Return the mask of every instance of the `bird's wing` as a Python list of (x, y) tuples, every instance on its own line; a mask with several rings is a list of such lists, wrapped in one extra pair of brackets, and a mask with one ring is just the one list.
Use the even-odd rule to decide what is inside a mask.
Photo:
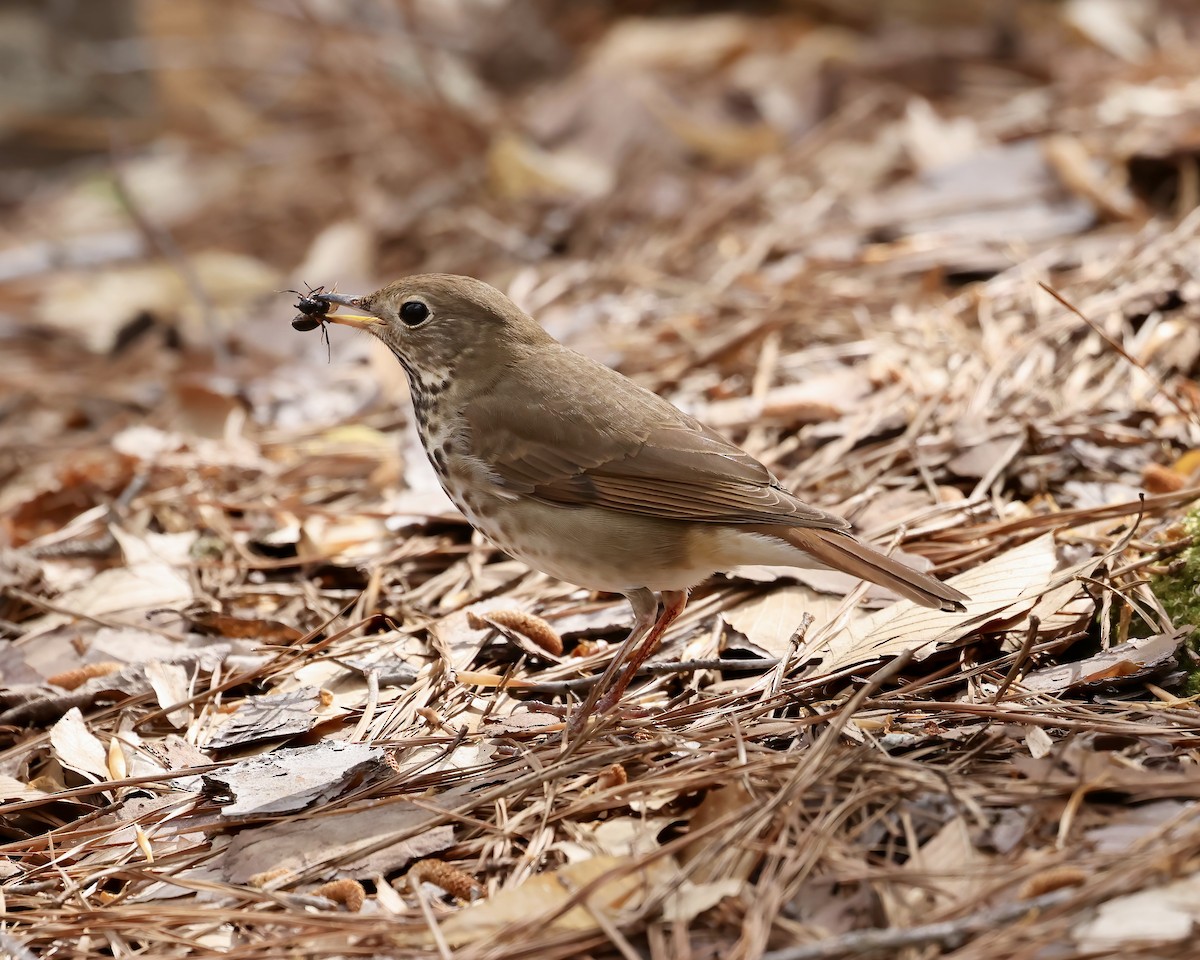
[(468, 403), (462, 412), (472, 436), (472, 450), (503, 488), (556, 504), (599, 506), (624, 512), (707, 522), (756, 524), (773, 523), (837, 530), (848, 528), (846, 520), (809, 505), (786, 491), (760, 462), (663, 399), (596, 362), (556, 345), (552, 354), (505, 368), (482, 396)]

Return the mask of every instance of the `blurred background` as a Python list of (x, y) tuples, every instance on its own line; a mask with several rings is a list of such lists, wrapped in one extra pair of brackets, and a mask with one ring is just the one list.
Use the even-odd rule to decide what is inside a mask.
[[(529, 902), (601, 882), (541, 874), (592, 849), (689, 865), (654, 882), (651, 955), (750, 956), (831, 935), (847, 955), (868, 941), (840, 938), (861, 927), (920, 925), (957, 957), (1133, 955), (1158, 936), (1187, 942), (1194, 924), (1196, 703), (1199, 554), (1200, 414), (1200, 2), (1189, 0), (0, 0), (0, 797), (22, 801), (0, 821), (6, 949), (52, 956), (277, 956), (301, 942), (318, 955), (414, 955), (409, 931), (450, 936), (447, 899), (428, 904), (408, 860), (435, 852), (493, 892), (523, 884), (510, 956), (608, 956), (571, 910), (541, 930), (527, 924)], [(803, 497), (852, 519), (857, 532), (959, 581), (982, 606), (954, 625), (879, 612), (889, 599), (830, 572), (744, 569), (699, 586), (661, 655), (691, 665), (638, 691), (656, 720), (627, 745), (599, 736), (560, 754), (551, 714), (525, 710), (520, 681), (570, 678), (600, 662), (628, 632), (629, 604), (545, 580), (477, 539), (440, 491), (414, 436), (401, 368), (354, 330), (294, 331), (296, 289), (362, 292), (420, 270), (474, 274), (500, 287), (560, 338), (670, 398), (753, 452)], [(545, 617), (568, 643), (559, 657), (477, 613), (516, 611)], [(178, 773), (268, 747), (278, 763), (199, 787)], [(361, 920), (321, 908), (330, 877), (362, 877), (371, 895)], [(337, 741), (374, 752), (384, 777), (298, 752)], [(1110, 901), (1090, 934), (1073, 911), (1036, 898), (1079, 888), (1077, 903)], [(376, 831), (404, 840), (366, 860), (352, 840)], [(697, 669), (713, 656), (765, 660), (752, 672)], [(869, 674), (895, 690), (834, 705)], [(410, 793), (440, 826), (411, 828), (401, 798)], [(508, 949), (473, 912), (480, 957)], [(884, 682), (875, 665), (905, 649), (917, 653)], [(277, 774), (312, 764), (302, 792)], [(622, 886), (620, 925), (635, 897)]]
[[(419, 270), (475, 274), (504, 288), (559, 336), (701, 412), (760, 451), (800, 427), (840, 417), (892, 371), (847, 378), (874, 350), (866, 344), (910, 307), (935, 307), (1022, 262), (1051, 277), (1106, 259), (1151, 222), (1175, 223), (1197, 204), (1200, 97), (1195, 55), (1200, 9), (1185, 0), (976, 0), (802, 0), (750, 3), (553, 0), (1, 0), (0, 26), (0, 543), (26, 544), (126, 490), (140, 458), (210, 439), (214, 474), (246, 452), (232, 441), (253, 438), (256, 457), (285, 457), (273, 444), (351, 422), (361, 433), (337, 440), (366, 455), (398, 487), (432, 488), (421, 457), (385, 454), (406, 416), (400, 370), (372, 359), (367, 341), (336, 330), (330, 355), (319, 333), (293, 332), (290, 289), (310, 284), (356, 293)], [(747, 436), (753, 418), (736, 402), (766, 386), (791, 385), (769, 435)]]

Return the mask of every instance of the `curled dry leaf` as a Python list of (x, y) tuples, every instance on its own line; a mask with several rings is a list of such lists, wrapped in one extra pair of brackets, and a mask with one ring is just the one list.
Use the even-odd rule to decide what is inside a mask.
[[(144, 665), (146, 677), (154, 692), (160, 708), (166, 709), (188, 700), (191, 690), (188, 670), (180, 663), (164, 663), (160, 661), (152, 661)], [(166, 720), (178, 728), (187, 726), (192, 721), (192, 711), (190, 707), (184, 706), (166, 713)]]
[(1153, 675), (1176, 666), (1175, 655), (1186, 635), (1186, 631), (1176, 631), (1172, 633), (1134, 639), (1080, 661), (1040, 669), (1023, 678), (1020, 685), (1027, 691), (1041, 693), (1061, 693), (1068, 690), (1092, 686), (1116, 687), (1142, 682)]

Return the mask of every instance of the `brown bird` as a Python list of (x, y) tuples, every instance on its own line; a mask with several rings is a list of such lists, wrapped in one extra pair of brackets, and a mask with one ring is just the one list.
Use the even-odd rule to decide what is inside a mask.
[(586, 588), (624, 594), (632, 605), (636, 621), (624, 648), (583, 707), (584, 718), (604, 692), (601, 709), (612, 707), (685, 605), (689, 589), (712, 574), (746, 563), (834, 568), (870, 580), (924, 606), (961, 611), (965, 594), (852, 538), (847, 520), (808, 504), (792, 494), (757, 460), (667, 401), (611, 369), (560, 344), (496, 288), (470, 277), (430, 274), (401, 279), (365, 296), (319, 294), (320, 299), (360, 311), (358, 316), (332, 312), (322, 319), (370, 331), (392, 351), (408, 376), (421, 441), (445, 491), (472, 524), (508, 554), (549, 575)]

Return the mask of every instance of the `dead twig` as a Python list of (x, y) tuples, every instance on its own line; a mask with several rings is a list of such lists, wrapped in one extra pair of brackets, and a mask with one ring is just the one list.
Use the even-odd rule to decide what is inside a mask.
[(895, 951), (908, 947), (936, 944), (955, 950), (974, 937), (1025, 917), (1062, 906), (1078, 896), (1078, 890), (1062, 889), (1022, 902), (1009, 904), (954, 920), (938, 922), (905, 929), (875, 929), (854, 931), (808, 945), (767, 952), (762, 960), (832, 960), (845, 956), (859, 957), (882, 951)]

